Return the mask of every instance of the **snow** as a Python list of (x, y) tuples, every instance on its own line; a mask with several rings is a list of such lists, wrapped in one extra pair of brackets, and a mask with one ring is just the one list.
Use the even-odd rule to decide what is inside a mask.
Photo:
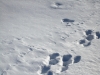
[[(100, 1), (98, 0), (41, 0), (8, 0), (0, 0), (0, 75), (99, 75), (100, 71), (100, 45), (99, 47), (100, 41)], [(63, 62), (63, 58), (65, 59)]]

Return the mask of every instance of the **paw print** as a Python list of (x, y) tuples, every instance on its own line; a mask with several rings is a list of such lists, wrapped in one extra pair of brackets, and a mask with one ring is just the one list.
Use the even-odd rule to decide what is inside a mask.
[(96, 35), (97, 39), (100, 39), (100, 32), (98, 31), (97, 30)]
[[(72, 64), (72, 63), (78, 63), (81, 60), (81, 56), (78, 56), (79, 55), (76, 56), (72, 59), (73, 56), (71, 54), (67, 54), (62, 56), (59, 53), (54, 53), (49, 55), (49, 61), (48, 61), (48, 65), (44, 64), (44, 66), (41, 67), (41, 74), (46, 74), (46, 75), (53, 75), (53, 73), (58, 73), (56, 71), (54, 71), (54, 69), (53, 69), (54, 67), (58, 67), (56, 68), (58, 70), (59, 67), (59, 73), (63, 72), (64, 71), (68, 70), (70, 64)], [(60, 66), (59, 64), (61, 64)], [(73, 61), (72, 61), (73, 60)], [(53, 67), (53, 68), (52, 67)]]
[(85, 33), (85, 38), (80, 40), (79, 43), (80, 44), (81, 44), (85, 47), (90, 46), (93, 39), (95, 39), (95, 35), (97, 40), (98, 39), (100, 38), (100, 32), (99, 31), (93, 32), (93, 30), (86, 30)]

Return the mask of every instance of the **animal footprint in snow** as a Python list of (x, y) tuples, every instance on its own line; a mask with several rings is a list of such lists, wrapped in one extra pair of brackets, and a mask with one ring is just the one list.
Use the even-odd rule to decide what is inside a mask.
[(74, 63), (78, 63), (81, 59), (81, 56), (75, 56), (74, 59)]
[(61, 72), (66, 71), (68, 68), (68, 66), (63, 66)]
[(72, 59), (71, 61), (72, 55), (70, 54), (66, 54), (68, 55), (63, 55), (62, 59), (63, 63), (62, 69), (61, 72), (66, 71), (68, 68), (70, 63), (71, 65), (72, 61)]
[(92, 41), (94, 39), (94, 35), (89, 35), (85, 38), (89, 41)]
[(59, 59), (55, 58), (59, 56), (59, 53), (54, 53), (50, 55), (49, 54), (50, 58), (49, 65), (54, 65), (58, 63), (59, 61)]
[(55, 5), (59, 7), (59, 6), (64, 5), (62, 3), (56, 2)]
[(81, 44), (85, 47), (92, 45), (91, 44), (91, 42), (86, 40), (87, 39), (83, 39), (79, 41), (79, 44)]
[[(62, 56), (61, 57), (59, 53), (52, 53), (54, 54), (50, 54), (49, 57), (48, 63), (49, 61), (48, 66), (44, 65), (43, 67), (42, 65), (41, 74), (45, 74), (46, 72), (46, 75), (53, 75), (53, 72), (58, 73), (68, 70), (69, 65), (72, 64), (72, 55), (71, 54), (67, 54)], [(78, 63), (81, 59), (81, 56), (75, 56), (73, 60), (74, 60), (74, 63)], [(59, 65), (59, 63), (60, 63), (60, 64)]]
[(83, 39), (79, 41), (79, 44), (84, 44), (86, 42), (85, 39)]
[(43, 67), (42, 65), (41, 74), (47, 73), (48, 71), (49, 69), (50, 71), (50, 66), (48, 66), (44, 65)]
[(93, 30), (87, 30), (85, 31), (86, 37), (86, 38), (88, 41), (92, 41), (94, 39), (94, 35), (92, 34), (93, 32)]
[(90, 35), (94, 32), (91, 30), (86, 30), (85, 33), (86, 35)]
[(56, 2), (52, 4), (51, 7), (51, 8), (55, 9), (59, 9), (63, 8), (63, 6), (62, 8), (63, 4), (59, 2)]
[(74, 20), (69, 19), (65, 18), (61, 20), (63, 21), (61, 22), (66, 22), (64, 23), (70, 22), (74, 22)]
[(72, 55), (70, 54), (66, 55), (63, 55), (62, 62), (63, 60), (63, 66), (66, 66), (70, 64), (71, 63), (73, 63), (71, 61)]
[(100, 32), (97, 31), (96, 34), (98, 40), (100, 37)]
[(49, 62), (50, 65), (55, 65), (60, 61), (56, 59), (55, 59), (51, 59)]
[(79, 41), (79, 44), (81, 44), (85, 47), (90, 46), (91, 45), (91, 41), (94, 39), (93, 30), (86, 30), (85, 33), (86, 34), (85, 38)]
[(86, 30), (85, 33), (86, 35), (84, 39), (79, 41), (79, 44), (81, 44), (85, 47), (90, 46), (93, 39), (95, 39), (95, 36), (98, 40), (100, 37), (100, 32), (99, 31), (93, 32), (93, 30)]
[(82, 45), (85, 47), (92, 45), (91, 44), (91, 42), (87, 42)]
[(49, 55), (50, 57), (50, 59), (55, 59), (58, 55), (59, 57), (59, 53), (54, 53)]
[[(48, 66), (45, 65), (43, 66), (42, 65), (41, 74), (47, 73), (47, 75), (53, 75), (53, 72), (49, 70), (51, 69), (51, 65), (56, 65), (59, 62), (59, 59), (56, 58), (59, 56), (59, 53), (54, 53), (49, 55), (50, 59), (49, 60)], [(47, 73), (48, 72), (48, 73)]]
[(53, 72), (52, 71), (48, 71), (47, 75), (53, 75)]

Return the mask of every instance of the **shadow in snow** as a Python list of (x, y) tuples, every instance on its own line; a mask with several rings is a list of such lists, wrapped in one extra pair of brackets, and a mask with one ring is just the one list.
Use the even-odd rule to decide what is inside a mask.
[(53, 72), (52, 71), (48, 71), (47, 75), (53, 75)]
[(72, 20), (66, 18), (61, 20), (63, 21), (61, 22), (74, 22), (74, 20)]
[(92, 34), (93, 31), (91, 30), (87, 30), (85, 31), (86, 35), (88, 35)]
[(99, 39), (100, 37), (100, 32), (96, 32), (97, 39)]
[(78, 63), (81, 59), (81, 56), (75, 56), (74, 59), (74, 63)]
[(43, 67), (42, 65), (42, 69), (41, 74), (46, 73), (47, 73), (47, 72), (50, 68), (50, 66), (48, 66), (44, 65)]
[(59, 53), (54, 53), (48, 56), (50, 56), (50, 59), (55, 59), (58, 55), (59, 57)]

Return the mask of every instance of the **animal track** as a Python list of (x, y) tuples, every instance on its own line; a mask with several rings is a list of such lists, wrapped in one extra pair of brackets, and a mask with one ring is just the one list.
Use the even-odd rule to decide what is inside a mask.
[(86, 42), (84, 39), (82, 40), (79, 41), (80, 44), (84, 44)]
[(86, 37), (86, 38), (88, 41), (92, 41), (94, 39), (94, 35), (91, 35), (91, 34)]
[(74, 63), (78, 63), (81, 59), (81, 56), (75, 56), (74, 59)]
[(49, 62), (50, 65), (55, 65), (60, 61), (56, 59), (55, 59), (51, 59)]
[(72, 62), (71, 59), (72, 55), (70, 54), (66, 55), (63, 55), (62, 62), (63, 60), (63, 66), (67, 66)]
[(74, 20), (70, 20), (70, 19), (65, 18), (61, 20), (63, 21), (61, 22), (74, 22)]
[(85, 31), (86, 35), (88, 35), (92, 34), (93, 31), (91, 30), (87, 30)]
[(83, 39), (79, 41), (79, 44), (81, 44), (85, 47), (92, 45), (90, 44), (92, 43), (85, 40), (87, 39)]
[(44, 65), (43, 67), (42, 65), (42, 69), (41, 74), (43, 74), (47, 72), (50, 68), (50, 66), (48, 66)]
[(98, 40), (100, 37), (100, 32), (97, 31), (96, 34)]
[(72, 55), (70, 54), (66, 55), (63, 55), (63, 62), (65, 62), (71, 59)]
[(61, 72), (66, 71), (68, 68), (68, 66), (63, 66)]
[(48, 56), (50, 56), (50, 59), (55, 59), (58, 55), (59, 57), (59, 53), (54, 53)]
[(83, 44), (85, 48), (86, 47), (91, 45), (91, 42), (87, 42)]
[(48, 71), (47, 75), (53, 75), (53, 72), (52, 71)]
[[(84, 45), (82, 46), (87, 47), (91, 45), (92, 43), (92, 39), (93, 41), (96, 37), (96, 39), (100, 39), (100, 31), (93, 32), (95, 31), (93, 30), (89, 29), (85, 31), (85, 36), (84, 34), (85, 37), (84, 38), (79, 40), (79, 44)], [(67, 18), (63, 18), (61, 21), (62, 23), (66, 23), (66, 26), (71, 26), (72, 28), (72, 25), (78, 25), (80, 24), (76, 24), (75, 21)], [(81, 24), (83, 24), (82, 22)], [(75, 31), (76, 33), (76, 30)]]
[[(97, 39), (99, 39), (100, 37), (100, 32), (97, 31), (97, 32), (93, 32), (93, 30), (86, 30), (85, 33), (86, 34), (85, 39), (80, 40), (79, 43), (80, 44), (81, 44), (85, 47), (90, 46), (93, 39), (95, 39), (95, 35), (96, 35)], [(92, 33), (96, 33), (94, 34)]]
[(89, 40), (87, 41), (92, 41), (94, 39), (94, 35), (92, 34), (93, 32), (93, 30), (86, 30), (85, 32), (86, 36), (85, 39)]
[[(45, 65), (45, 63), (43, 67), (42, 65), (41, 74), (45, 74), (46, 72), (46, 75), (53, 75), (53, 72), (54, 72), (56, 71), (52, 71), (54, 70), (52, 68), (52, 65), (54, 68), (54, 66), (58, 68), (60, 68), (60, 72), (62, 72), (68, 70), (69, 64), (72, 64), (72, 55), (71, 54), (67, 54), (62, 56), (61, 57), (59, 53), (52, 53), (54, 54), (50, 54), (49, 57), (50, 57), (49, 60), (48, 66)], [(74, 63), (78, 63), (81, 59), (81, 56), (75, 56), (74, 59)], [(60, 62), (61, 66), (58, 65)], [(60, 57), (62, 58), (59, 58)], [(60, 61), (60, 59), (61, 59), (61, 60)]]
[(63, 4), (59, 2), (55, 2), (55, 3), (51, 5), (51, 8), (56, 9), (61, 9)]
[(60, 6), (64, 4), (57, 2), (55, 4), (56, 6)]
[(72, 63), (72, 60), (67, 60), (69, 61), (63, 62), (63, 66), (67, 66)]
[(50, 58), (49, 64), (52, 65), (56, 65), (59, 61), (56, 57), (60, 56), (59, 55), (59, 53), (54, 53), (50, 55), (49, 54)]

